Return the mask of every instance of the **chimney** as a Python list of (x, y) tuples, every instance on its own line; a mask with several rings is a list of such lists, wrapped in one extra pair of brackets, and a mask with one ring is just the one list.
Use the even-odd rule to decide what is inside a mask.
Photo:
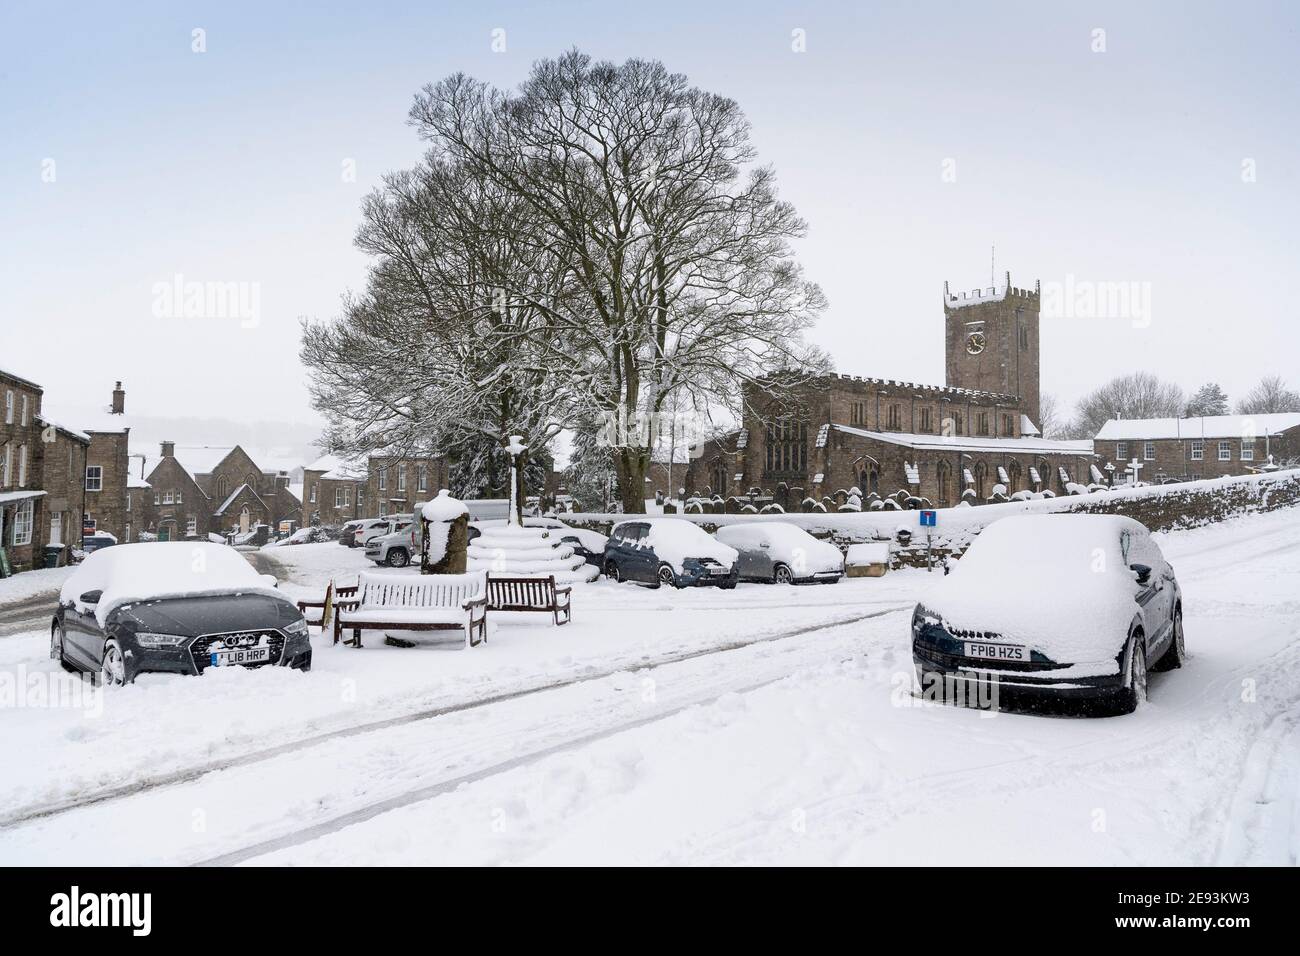
[(124, 400), (125, 394), (122, 388), (122, 383), (118, 380), (112, 393), (112, 401), (111, 410), (113, 414), (119, 415), (124, 414)]
[(165, 458), (170, 457), (174, 457), (174, 449), (175, 445), (173, 441), (161, 441), (161, 456)]

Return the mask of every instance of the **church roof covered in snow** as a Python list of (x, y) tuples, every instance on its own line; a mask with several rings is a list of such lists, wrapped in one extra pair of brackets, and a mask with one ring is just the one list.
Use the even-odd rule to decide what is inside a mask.
[(911, 448), (932, 451), (946, 451), (990, 452), (1010, 454), (1060, 454), (1093, 456), (1093, 444), (1091, 440), (1072, 441), (1042, 439), (1037, 437), (1003, 438), (972, 436), (950, 436), (874, 431), (842, 425), (834, 425), (837, 431), (856, 436)]

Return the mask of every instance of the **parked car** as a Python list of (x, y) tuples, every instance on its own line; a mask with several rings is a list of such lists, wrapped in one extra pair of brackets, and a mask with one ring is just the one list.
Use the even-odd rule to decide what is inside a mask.
[(605, 549), (608, 539), (600, 533), (583, 529), (563, 527), (560, 533), (560, 541), (572, 548), (574, 553), (582, 557), (586, 563), (601, 569), (603, 564)]
[(340, 544), (350, 547), (364, 547), (370, 538), (378, 535), (390, 533), (391, 529), (389, 519), (378, 518), (374, 519), (364, 519), (347, 523), (339, 539)]
[(377, 564), (395, 567), (406, 567), (419, 552), (419, 545), (417, 528), (410, 519), (393, 523), (395, 529), (389, 534), (371, 537), (366, 546), (365, 556)]
[(716, 540), (692, 522), (682, 519), (663, 519), (625, 521), (613, 527), (603, 553), (603, 570), (607, 576), (618, 581), (631, 581), (682, 588), (692, 586), (716, 586), (726, 589), (735, 588), (737, 581), (737, 551)]
[(95, 534), (89, 535), (83, 535), (81, 550), (87, 554), (92, 553), (97, 550), (118, 544), (116, 537), (105, 532), (96, 532)]
[(287, 546), (322, 542), (330, 540), (326, 530), (320, 527), (309, 526), (296, 530), (291, 534), (270, 543), (274, 546)]
[(108, 684), (131, 683), (140, 672), (155, 671), (198, 674), (217, 666), (283, 665), (309, 670), (312, 654), (307, 625), (293, 601), (276, 589), (273, 576), (258, 574), (240, 553), (221, 545), (189, 541), (127, 544), (94, 552), (65, 580), (51, 627), (51, 656), (69, 670), (100, 673)]
[(963, 682), (995, 680), (1000, 695), (1079, 700), (1124, 713), (1131, 712), (1147, 694), (1147, 671), (1179, 668), (1185, 658), (1181, 592), (1173, 570), (1146, 528), (1129, 517), (1099, 515), (1010, 516), (991, 523), (978, 536), (952, 570), (916, 607), (912, 621), (913, 659), (923, 689), (938, 680)]
[(718, 528), (716, 539), (737, 550), (739, 579), (783, 584), (810, 582), (836, 583), (845, 573), (844, 555), (832, 544), (817, 539), (798, 526), (785, 522), (760, 521), (725, 525)]

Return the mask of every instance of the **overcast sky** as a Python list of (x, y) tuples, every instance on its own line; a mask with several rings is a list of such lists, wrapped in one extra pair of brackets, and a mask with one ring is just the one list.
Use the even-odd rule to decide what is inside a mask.
[[(991, 245), (1015, 284), (1129, 282), (1150, 300), (1149, 314), (1044, 318), (1042, 389), (1070, 401), (1110, 376), (1146, 367), (1189, 388), (1214, 378), (1235, 398), (1266, 372), (1297, 378), (1297, 225), (1300, 221), (1300, 3), (901, 3), (733, 4), (677, 3), (316, 3), (282, 11), (228, 0), (220, 3), (6, 4), (0, 39), (0, 365), (45, 385), (48, 409), (106, 404), (113, 380), (124, 379), (135, 412), (315, 422), (297, 356), (299, 316), (332, 316), (344, 291), (362, 286), (366, 261), (351, 245), (361, 198), (385, 171), (413, 164), (423, 149), (404, 117), (419, 86), (461, 69), (502, 86), (518, 83), (534, 60), (575, 46), (600, 58), (657, 57), (702, 87), (737, 99), (750, 119), (758, 151), (811, 228), (799, 256), (831, 303), (814, 336), (845, 372), (941, 384), (943, 377), (941, 289), (989, 285)], [(159, 303), (158, 283), (241, 282), (257, 318), (193, 318)], [(506, 52), (493, 52), (493, 30), (504, 30)], [(202, 28), (206, 52), (193, 52), (195, 28)], [(804, 31), (806, 51), (793, 51), (795, 29)]]

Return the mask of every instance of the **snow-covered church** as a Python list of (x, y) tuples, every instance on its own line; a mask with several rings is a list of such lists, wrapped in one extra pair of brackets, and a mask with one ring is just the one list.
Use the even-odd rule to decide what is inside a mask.
[(891, 496), (902, 490), (944, 508), (965, 500), (977, 505), (998, 493), (1009, 497), (1021, 492), (1066, 493), (1068, 485), (1101, 482), (1091, 441), (1046, 440), (1040, 434), (1040, 288), (1014, 288), (1008, 271), (1004, 285), (957, 295), (944, 285), (946, 384), (941, 386), (847, 375), (829, 375), (791, 391), (754, 387), (746, 394), (744, 427), (706, 445), (687, 470), (686, 493), (731, 497), (757, 493), (796, 505), (808, 498), (818, 501), (857, 487), (862, 495)]

